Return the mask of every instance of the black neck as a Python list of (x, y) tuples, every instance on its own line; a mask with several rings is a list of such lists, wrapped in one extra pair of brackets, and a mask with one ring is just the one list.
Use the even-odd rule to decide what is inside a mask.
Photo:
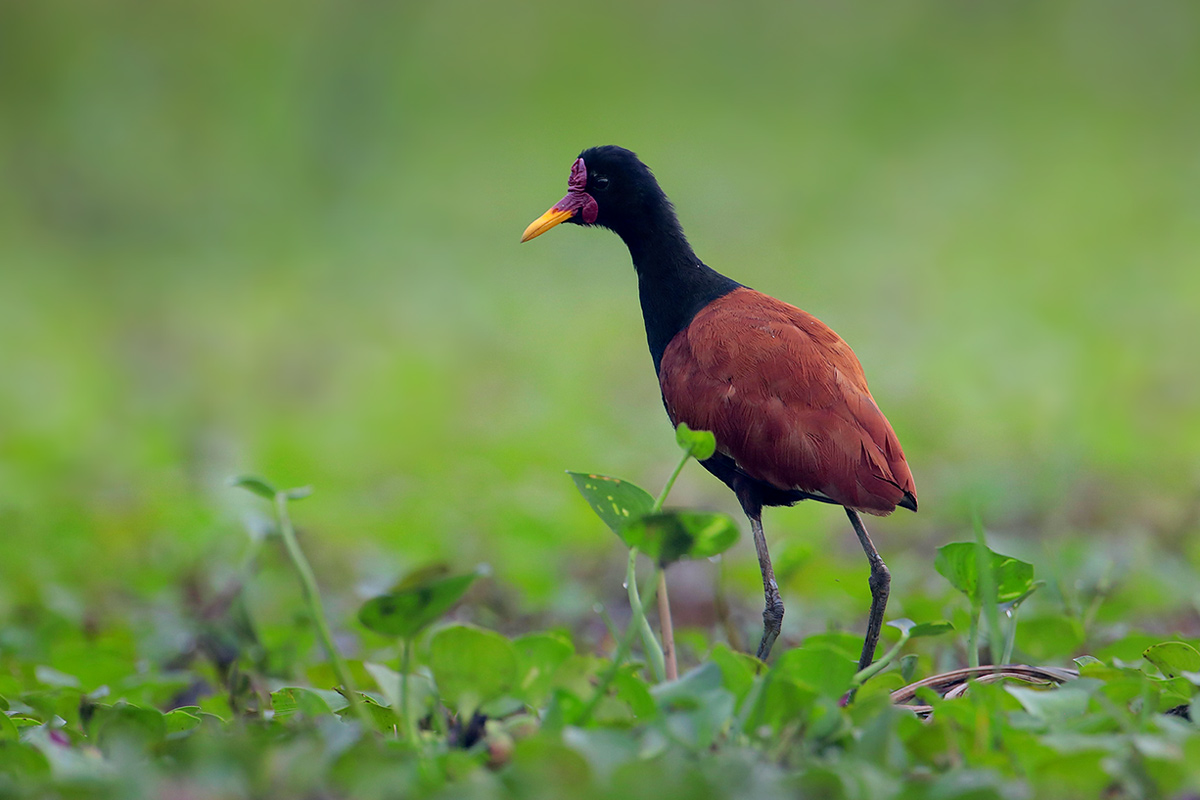
[(666, 347), (678, 332), (684, 329), (699, 311), (714, 300), (742, 286), (702, 263), (692, 250), (671, 208), (667, 205), (659, 210), (659, 219), (647, 218), (631, 229), (617, 231), (628, 246), (639, 280), (639, 292), (649, 347), (657, 374)]

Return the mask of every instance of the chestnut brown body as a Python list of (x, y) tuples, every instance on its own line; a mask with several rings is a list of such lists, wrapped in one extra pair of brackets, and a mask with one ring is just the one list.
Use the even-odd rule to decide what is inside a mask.
[(772, 297), (743, 287), (717, 298), (700, 310), (666, 347), (659, 372), (661, 390), (671, 422), (714, 432), (719, 452), (732, 458), (739, 469), (750, 477), (779, 488), (821, 496), (837, 504), (874, 515), (888, 515), (900, 504), (915, 507), (915, 485), (896, 434), (870, 394), (861, 365), (852, 350), (834, 331), (812, 315)]

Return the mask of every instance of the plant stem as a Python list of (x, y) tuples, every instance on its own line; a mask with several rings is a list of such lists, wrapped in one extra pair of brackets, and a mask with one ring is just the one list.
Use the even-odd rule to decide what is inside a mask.
[(620, 638), (620, 634), (611, 616), (602, 604), (596, 603), (594, 607), (595, 612), (599, 614), (604, 624), (609, 635), (615, 643)]
[(690, 453), (685, 453), (673, 471), (660, 494), (655, 501), (650, 513), (657, 513), (661, 511), (667, 497), (680, 473), (688, 461), (691, 457)]
[(277, 492), (274, 499), (277, 524), (289, 556), (299, 576), (303, 593), (323, 645), (332, 663), (336, 678), (342, 685), (351, 710), (359, 720), (369, 731), (373, 726), (370, 716), (360, 702), (344, 662), (334, 646), (331, 633), (325, 616), (315, 576), (298, 542), (287, 511), (288, 498), (285, 492)]
[(977, 607), (973, 607), (971, 611), (971, 615), (968, 633), (967, 647), (968, 653), (968, 666), (972, 668), (979, 667), (978, 639), (979, 631), (979, 619), (981, 615), (981, 609)]
[[(634, 634), (637, 629), (636, 625), (630, 624), (619, 641), (610, 667), (601, 680), (592, 698), (577, 719), (576, 724), (581, 727), (585, 726), (615, 678), (623, 662), (628, 655)], [(653, 600), (657, 590), (659, 570), (656, 566), (655, 574), (651, 576), (645, 595), (648, 601)]]
[(400, 717), (405, 736), (414, 746), (418, 745), (418, 733), (416, 724), (409, 711), (408, 693), (408, 683), (412, 642), (412, 638), (405, 638), (403, 645), (400, 678)]
[(1000, 659), (999, 664), (1009, 664), (1011, 657), (1014, 648), (1017, 622), (1016, 618), (1017, 606), (1013, 605), (1007, 613), (1009, 620), (1009, 624), (1004, 643), (1003, 652)]
[(665, 568), (659, 570), (658, 595), (658, 605), (660, 625), (662, 632), (662, 643), (665, 662), (665, 674), (666, 680), (675, 680), (679, 677), (670, 606), (666, 580)]
[(1044, 581), (1034, 581), (1024, 593), (1004, 606), (1006, 615), (1010, 621), (1007, 629), (1003, 655), (1000, 664), (1006, 664), (1010, 663), (1015, 644), (1015, 640), (1017, 625), (1017, 615), (1020, 607), (1031, 595), (1044, 585)]
[[(668, 589), (664, 570), (658, 569), (658, 606), (660, 626), (662, 633), (662, 650), (658, 648), (657, 642), (649, 649), (654, 651), (650, 656), (659, 681), (665, 680), (677, 680), (678, 670)], [(687, 451), (677, 464), (651, 509), (651, 513), (660, 513), (666, 499), (682, 470), (692, 456)], [(644, 609), (642, 609), (642, 617), (645, 627), (643, 634), (644, 640), (649, 631), (649, 638), (654, 639), (648, 624), (644, 622)], [(635, 587), (634, 582), (630, 581), (629, 586)]]
[(1002, 656), (1003, 648), (1003, 635), (999, 624), (998, 593), (995, 573), (993, 569), (992, 553), (987, 546), (983, 526), (977, 512), (974, 516), (974, 524), (976, 543), (976, 558), (982, 607), (987, 619), (990, 656), (993, 664), (1002, 663), (996, 660)]
[(641, 633), (645, 653), (657, 682), (662, 682), (666, 675), (663, 651), (655, 637), (645, 613), (645, 607), (639, 593), (636, 581), (636, 560), (639, 551), (635, 548), (630, 548), (629, 562), (627, 568), (626, 583), (631, 609), (630, 629), (637, 628)]
[(911, 633), (907, 630), (902, 630), (899, 640), (880, 658), (862, 670), (855, 674), (852, 680), (852, 688), (856, 689), (890, 665), (901, 649), (911, 637)]

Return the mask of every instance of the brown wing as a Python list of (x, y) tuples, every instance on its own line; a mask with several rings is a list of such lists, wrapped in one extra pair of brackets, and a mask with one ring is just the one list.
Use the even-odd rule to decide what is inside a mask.
[(822, 494), (841, 505), (873, 514), (888, 514), (907, 498), (915, 509), (915, 484), (896, 435), (869, 392), (861, 366), (850, 347), (826, 325), (800, 309), (750, 289), (740, 288), (708, 304), (667, 346), (660, 367), (660, 385), (671, 421), (714, 432), (720, 452), (732, 457), (746, 474), (778, 487)]

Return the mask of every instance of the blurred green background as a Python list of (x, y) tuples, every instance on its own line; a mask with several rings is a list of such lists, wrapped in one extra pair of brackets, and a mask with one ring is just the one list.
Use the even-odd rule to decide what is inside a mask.
[[(0, 3), (0, 611), (39, 601), (97, 614), (173, 593), (181, 575), (237, 561), (258, 506), (225, 483), (245, 471), (318, 490), (294, 512), (329, 590), (351, 599), (430, 559), (491, 564), (509, 613), (586, 613), (596, 595), (620, 590), (621, 549), (576, 495), (563, 469), (619, 474), (657, 491), (677, 456), (646, 349), (629, 256), (611, 233), (565, 228), (518, 246), (523, 227), (562, 195), (571, 161), (586, 146), (614, 142), (634, 149), (657, 171), (699, 255), (722, 272), (816, 313), (852, 344), (905, 447), (917, 481), (922, 511), (875, 522), (871, 531), (897, 576), (896, 615), (916, 588), (936, 585), (931, 548), (968, 535), (974, 509), (1003, 548), (1078, 582), (1117, 571), (1153, 610), (1187, 606), (1200, 588), (1200, 368), (1200, 7), (1192, 3), (744, 3), (232, 2), (161, 4), (116, 0), (102, 4)], [(768, 513), (767, 527), (793, 607), (791, 630), (859, 624), (866, 608), (866, 566), (841, 513), (811, 504)], [(736, 512), (732, 494), (697, 467), (688, 468), (673, 501)], [(751, 546), (741, 543), (727, 571), (751, 628), (760, 596)], [(1169, 624), (1196, 627), (1195, 609)]]

